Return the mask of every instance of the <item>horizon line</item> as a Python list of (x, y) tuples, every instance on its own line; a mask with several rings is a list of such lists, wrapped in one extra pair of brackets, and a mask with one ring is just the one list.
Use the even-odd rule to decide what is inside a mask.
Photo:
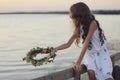
[[(69, 11), (18, 11), (14, 12), (16, 11), (13, 11), (9, 12), (0, 12), (0, 14), (69, 14)], [(90, 10), (95, 14), (120, 14), (120, 10)]]

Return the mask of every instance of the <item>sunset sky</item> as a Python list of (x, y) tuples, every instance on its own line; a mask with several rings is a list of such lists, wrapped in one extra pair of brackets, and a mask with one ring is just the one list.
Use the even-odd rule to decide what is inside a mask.
[(74, 3), (81, 1), (86, 3), (90, 8), (90, 9), (95, 10), (100, 10), (100, 9), (104, 10), (113, 9), (111, 10), (115, 9), (120, 10), (120, 0), (0, 0), (0, 12), (9, 12), (24, 11), (68, 11), (70, 6)]

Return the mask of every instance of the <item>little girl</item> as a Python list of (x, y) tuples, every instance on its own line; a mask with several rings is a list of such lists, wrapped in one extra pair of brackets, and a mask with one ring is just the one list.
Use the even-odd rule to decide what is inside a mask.
[(82, 59), (85, 65), (86, 65), (89, 77), (90, 80), (97, 80), (95, 79), (104, 80), (113, 80), (112, 75), (112, 68), (113, 70), (112, 64), (109, 53), (106, 46), (106, 39), (103, 33), (103, 31), (100, 27), (99, 23), (95, 18), (94, 16), (89, 9), (89, 8), (85, 3), (81, 2), (74, 4), (71, 6), (69, 14), (75, 26), (75, 29), (73, 34), (70, 39), (69, 39), (67, 43), (61, 45), (55, 48), (55, 51), (61, 50), (70, 47), (73, 42), (76, 41), (77, 45), (80, 43), (80, 39), (81, 37), (83, 46), (79, 57), (77, 61), (76, 60), (75, 68), (74, 66), (75, 71), (80, 71), (80, 66)]

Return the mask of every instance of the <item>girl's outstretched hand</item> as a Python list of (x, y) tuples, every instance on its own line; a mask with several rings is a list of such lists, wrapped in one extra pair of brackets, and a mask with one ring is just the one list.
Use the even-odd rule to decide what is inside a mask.
[[(53, 49), (55, 48), (51, 49), (50, 53), (54, 55), (57, 51), (57, 49)], [(44, 48), (41, 53), (42, 54), (46, 54), (47, 52), (47, 48)]]
[(52, 55), (53, 55), (58, 52), (57, 51), (56, 49), (52, 49), (51, 54)]

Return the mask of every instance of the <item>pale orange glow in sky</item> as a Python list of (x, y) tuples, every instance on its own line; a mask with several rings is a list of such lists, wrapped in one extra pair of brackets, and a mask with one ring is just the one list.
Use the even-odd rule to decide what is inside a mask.
[(103, 0), (0, 0), (0, 12), (7, 12), (12, 11), (10, 12), (15, 11), (64, 11), (69, 10), (69, 7), (74, 3), (81, 1), (86, 3), (90, 8), (94, 10), (99, 9), (120, 9), (120, 0), (105, 0), (107, 1)]

